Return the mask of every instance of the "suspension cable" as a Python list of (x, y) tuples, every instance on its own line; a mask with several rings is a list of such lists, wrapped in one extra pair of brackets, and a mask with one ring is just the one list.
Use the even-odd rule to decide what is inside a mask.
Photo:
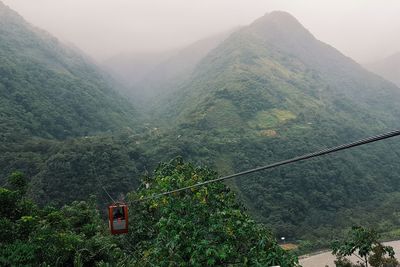
[(248, 170), (233, 174), (202, 182), (192, 185), (156, 194), (143, 198), (132, 201), (133, 202), (139, 202), (161, 197), (164, 196), (183, 191), (197, 187), (234, 178), (240, 176), (257, 172), (297, 162), (307, 160), (313, 158), (356, 147), (371, 143), (390, 138), (400, 135), (400, 130), (396, 130), (385, 133), (373, 136), (349, 143), (325, 149), (293, 158), (291, 159), (281, 161), (264, 166)]
[(100, 186), (110, 199), (115, 205), (116, 203), (116, 202), (111, 196), (103, 185), (98, 176), (97, 177), (97, 173), (94, 165), (93, 162), (91, 165), (92, 173), (97, 181), (100, 185)]

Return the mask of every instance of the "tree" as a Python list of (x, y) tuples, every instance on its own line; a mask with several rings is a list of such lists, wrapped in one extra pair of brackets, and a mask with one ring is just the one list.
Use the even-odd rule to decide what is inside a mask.
[(360, 266), (368, 267), (368, 262), (373, 267), (386, 267), (397, 266), (398, 262), (394, 257), (394, 252), (393, 248), (389, 246), (385, 246), (378, 241), (379, 237), (378, 233), (373, 230), (358, 226), (354, 226), (349, 232), (347, 236), (343, 241), (335, 240), (332, 244), (332, 254), (337, 256), (336, 266), (356, 266), (358, 265), (353, 265), (347, 260), (344, 257), (352, 255), (356, 255), (362, 262)]
[(244, 211), (242, 206), (238, 203), (234, 193), (221, 183), (215, 183), (182, 192), (145, 201), (136, 202), (135, 200), (145, 198), (157, 193), (195, 184), (216, 177), (216, 173), (204, 168), (198, 168), (177, 158), (169, 163), (161, 164), (156, 171), (154, 179), (148, 177), (144, 180), (148, 188), (144, 187), (136, 193), (129, 194), (128, 198), (132, 203), (130, 210), (132, 221), (127, 241), (131, 244), (135, 244), (134, 250), (137, 266), (151, 266), (151, 263), (156, 263), (160, 266), (226, 266), (230, 265), (251, 266), (298, 266), (297, 258), (281, 248), (268, 230), (262, 225), (255, 222)]
[(18, 191), (22, 194), (24, 194), (26, 193), (27, 185), (28, 184), (27, 181), (22, 172), (13, 172), (9, 178), (8, 177), (8, 182), (10, 185), (11, 189)]
[(52, 207), (40, 208), (25, 196), (26, 183), (22, 173), (13, 173), (10, 177), (8, 182), (10, 188), (0, 188), (0, 223), (1, 227), (0, 236), (0, 266), (97, 266), (103, 263), (118, 263), (124, 266), (129, 265), (129, 256), (122, 252), (120, 245), (108, 232), (106, 225), (95, 205), (95, 198), (88, 202), (76, 201), (60, 209)]
[[(237, 202), (234, 194), (224, 184), (213, 184), (168, 196), (140, 202), (130, 202), (130, 233), (125, 236), (111, 236), (95, 204), (95, 198), (85, 201), (75, 201), (61, 208), (48, 206), (43, 208), (39, 207), (25, 195), (26, 184), (21, 173), (12, 174), (9, 181), (10, 188), (0, 188), (0, 224), (3, 228), (0, 232), (0, 266), (182, 266), (273, 266), (277, 265), (289, 267), (299, 266), (297, 258), (281, 248), (271, 234), (264, 226), (253, 221), (244, 211), (242, 206)], [(147, 189), (143, 188), (136, 193), (130, 193), (128, 199), (135, 200), (163, 191), (194, 184), (215, 177), (216, 173), (204, 168), (197, 168), (177, 158), (169, 163), (161, 164), (153, 177), (147, 177), (144, 182), (151, 186)]]

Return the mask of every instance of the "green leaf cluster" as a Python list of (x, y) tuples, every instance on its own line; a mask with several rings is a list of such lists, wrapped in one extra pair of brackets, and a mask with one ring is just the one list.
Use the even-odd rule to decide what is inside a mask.
[(206, 168), (195, 167), (191, 164), (183, 162), (180, 157), (168, 163), (161, 164), (155, 172), (155, 176), (145, 179), (143, 189), (129, 195), (128, 198), (131, 202), (130, 212), (133, 216), (129, 234), (127, 238), (135, 243), (136, 257), (140, 266), (150, 266), (157, 261), (157, 266), (272, 266), (276, 265), (285, 266), (297, 266), (297, 258), (280, 248), (273, 236), (263, 225), (257, 223), (246, 214), (242, 206), (237, 203), (235, 194), (223, 184), (215, 183), (166, 196), (142, 201), (136, 201), (156, 194), (177, 188), (193, 185), (216, 177), (216, 173)]
[[(124, 263), (128, 258), (109, 234), (102, 219), (93, 199), (86, 202), (80, 202), (76, 201), (59, 209), (48, 206), (44, 208), (40, 208), (22, 192), (23, 185), (13, 189), (0, 188), (0, 221), (2, 228), (0, 239), (0, 266), (100, 266), (105, 262), (113, 263), (117, 262)], [(23, 181), (23, 175), (15, 173), (9, 178), (12, 185), (17, 175), (19, 181)]]

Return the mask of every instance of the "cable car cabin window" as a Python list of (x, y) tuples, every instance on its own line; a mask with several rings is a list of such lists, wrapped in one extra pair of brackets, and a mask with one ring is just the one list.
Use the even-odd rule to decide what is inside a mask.
[(110, 229), (112, 234), (118, 234), (127, 233), (128, 231), (128, 209), (127, 205), (123, 204), (115, 205), (109, 206), (109, 221)]

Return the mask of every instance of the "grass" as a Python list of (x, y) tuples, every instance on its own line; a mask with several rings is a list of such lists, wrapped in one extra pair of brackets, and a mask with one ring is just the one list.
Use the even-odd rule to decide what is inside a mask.
[(285, 250), (293, 250), (298, 248), (298, 245), (297, 245), (293, 243), (286, 243), (284, 244), (280, 244), (281, 247)]
[(256, 114), (255, 119), (249, 122), (249, 126), (252, 128), (270, 130), (274, 130), (272, 129), (277, 128), (287, 122), (296, 118), (296, 115), (291, 112), (287, 110), (275, 109), (265, 111), (261, 111)]

